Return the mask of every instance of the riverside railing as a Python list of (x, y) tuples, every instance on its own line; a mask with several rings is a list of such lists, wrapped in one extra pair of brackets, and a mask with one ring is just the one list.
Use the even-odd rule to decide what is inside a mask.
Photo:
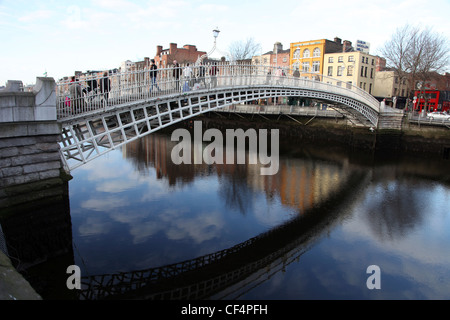
[(57, 111), (58, 119), (64, 119), (98, 110), (107, 110), (113, 107), (163, 96), (178, 95), (194, 90), (202, 90), (207, 91), (232, 87), (284, 87), (315, 90), (344, 96), (362, 102), (379, 113), (379, 103), (373, 96), (356, 86), (346, 83), (342, 86), (339, 80), (313, 73), (301, 73), (297, 76), (293, 76), (293, 70), (274, 66), (239, 64), (226, 62), (201, 65), (184, 65), (177, 68), (162, 68), (155, 71), (146, 69), (124, 72), (90, 74), (57, 83)]

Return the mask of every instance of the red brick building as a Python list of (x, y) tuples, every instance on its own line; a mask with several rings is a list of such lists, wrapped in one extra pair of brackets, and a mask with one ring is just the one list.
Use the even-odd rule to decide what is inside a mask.
[(196, 62), (198, 58), (207, 53), (202, 51), (198, 51), (195, 45), (184, 45), (183, 48), (178, 48), (176, 43), (170, 43), (169, 49), (163, 49), (163, 47), (159, 45), (157, 47), (155, 58), (154, 57), (156, 64), (160, 67), (170, 67), (173, 63), (174, 60), (177, 60), (179, 64), (194, 63)]

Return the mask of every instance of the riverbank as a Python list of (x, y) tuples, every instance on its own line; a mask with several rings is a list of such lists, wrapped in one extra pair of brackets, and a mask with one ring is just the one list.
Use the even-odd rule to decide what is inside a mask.
[(33, 289), (29, 282), (25, 280), (23, 276), (18, 272), (16, 270), (13, 266), (10, 259), (0, 250), (0, 300), (42, 300), (41, 296)]
[(404, 122), (402, 130), (371, 130), (366, 127), (356, 127), (350, 124), (344, 119), (301, 117), (289, 117), (282, 115), (264, 115), (264, 117), (257, 115), (239, 115), (231, 113), (210, 113), (193, 119), (183, 123), (184, 128), (191, 122), (199, 120), (204, 121), (204, 128), (216, 128), (222, 130), (229, 128), (256, 129), (279, 129), (280, 137), (301, 143), (307, 144), (312, 143), (358, 149), (365, 152), (378, 153), (383, 152), (407, 154), (423, 157), (434, 157), (445, 159), (450, 159), (450, 129), (443, 127), (420, 125)]

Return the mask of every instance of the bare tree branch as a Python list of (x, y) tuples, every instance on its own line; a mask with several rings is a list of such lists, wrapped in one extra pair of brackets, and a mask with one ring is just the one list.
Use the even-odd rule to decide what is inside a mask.
[(260, 44), (255, 42), (254, 38), (249, 38), (245, 41), (235, 41), (230, 44), (229, 48), (229, 52), (228, 54), (231, 60), (241, 60), (248, 59), (255, 55), (261, 50), (261, 46)]
[(435, 33), (429, 28), (422, 29), (418, 27), (414, 27), (406, 24), (405, 26), (396, 30), (391, 39), (387, 42), (381, 50), (381, 54), (386, 58), (388, 66), (394, 69), (400, 80), (404, 79), (408, 79), (410, 83), (410, 88), (414, 88), (416, 80), (426, 81), (432, 72), (444, 72), (448, 67), (450, 61), (448, 40), (440, 34)]

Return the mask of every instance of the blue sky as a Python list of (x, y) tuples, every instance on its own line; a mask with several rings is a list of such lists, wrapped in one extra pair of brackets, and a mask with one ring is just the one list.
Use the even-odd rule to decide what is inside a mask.
[(450, 39), (449, 0), (407, 0), (403, 1), (381, 0), (365, 3), (358, 0), (341, 1), (321, 0), (310, 1), (298, 0), (271, 1), (265, 0), (252, 1), (170, 0), (159, 1), (112, 0), (67, 0), (0, 0), (0, 87), (8, 80), (21, 80), (26, 84), (33, 84), (37, 76), (42, 76), (45, 71), (56, 80), (64, 76), (72, 75), (75, 70), (111, 69), (119, 66), (125, 60), (139, 61), (155, 55), (157, 44), (167, 48), (172, 41), (180, 47), (186, 44), (196, 45), (198, 49), (207, 52), (212, 49), (214, 40), (212, 30), (217, 27), (221, 32), (217, 40), (216, 55), (224, 55), (233, 41), (244, 41), (251, 37), (260, 44), (263, 52), (272, 50), (274, 42), (280, 41), (286, 49), (292, 42), (337, 37), (354, 42), (358, 39), (370, 42), (372, 55), (389, 39), (396, 28), (409, 24), (432, 27), (433, 31), (441, 33)]

